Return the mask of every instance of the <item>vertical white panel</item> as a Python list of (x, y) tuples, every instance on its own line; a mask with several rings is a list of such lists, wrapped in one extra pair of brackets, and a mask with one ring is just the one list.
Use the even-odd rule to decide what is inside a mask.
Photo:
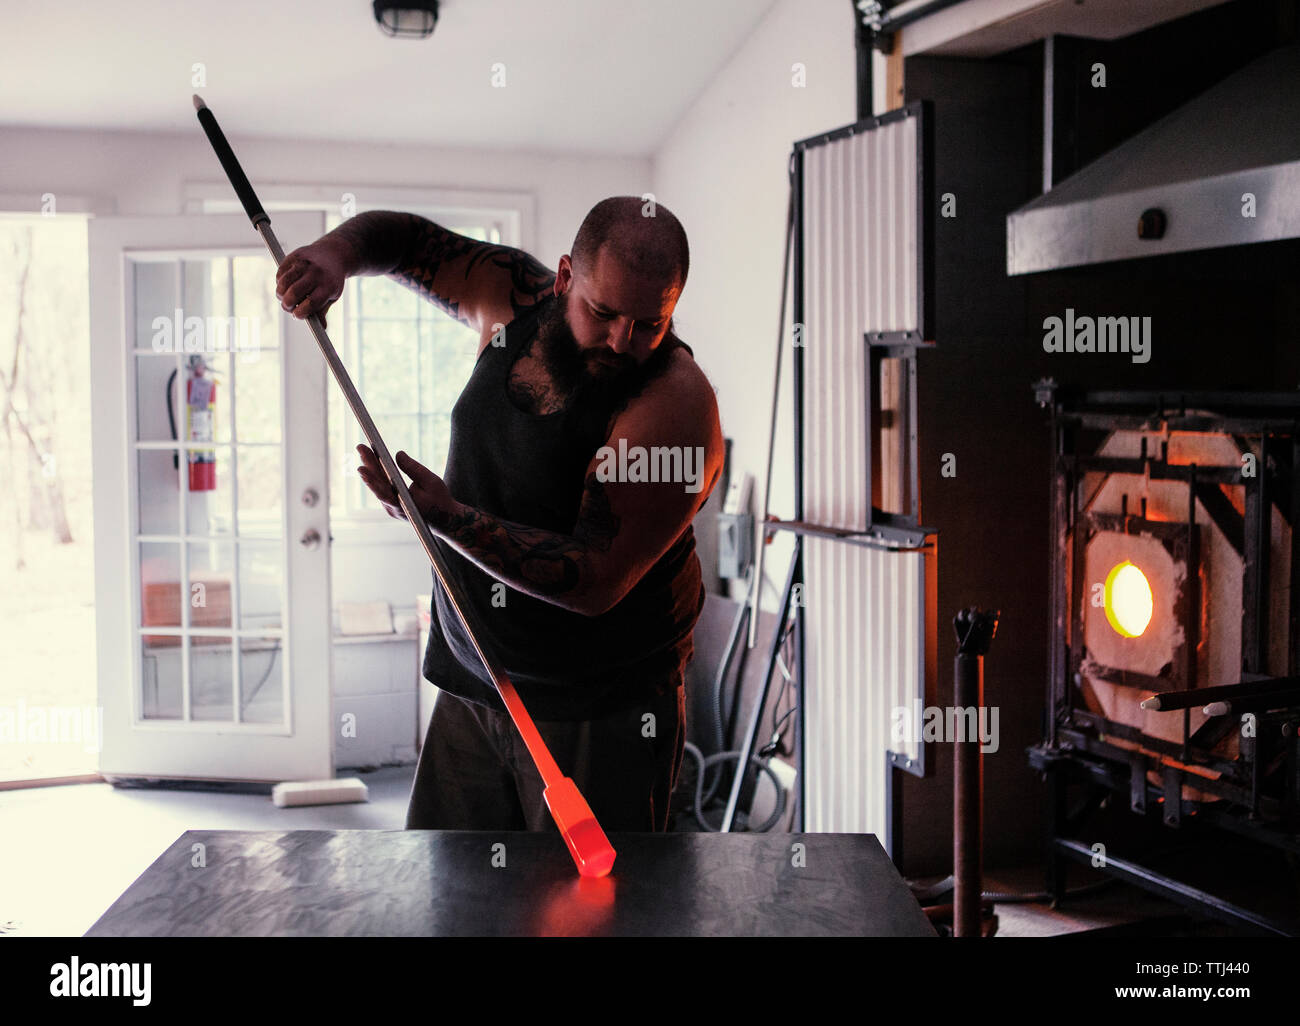
[[(869, 518), (865, 332), (917, 330), (917, 118), (908, 116), (884, 126), (805, 149), (802, 199), (804, 243), (804, 516), (813, 523), (863, 531)], [(920, 755), (917, 742), (890, 738), (896, 708), (912, 709), (913, 696), (924, 694), (924, 554), (894, 553), (805, 536), (805, 825), (810, 831), (885, 832), (885, 752), (892, 750), (914, 759)]]
[(923, 667), (923, 553), (890, 553), (808, 536), (803, 542), (808, 586), (805, 620), (806, 720), (807, 830), (884, 833), (885, 754), (890, 749), (910, 758), (919, 758), (919, 744), (911, 737), (902, 741), (891, 737), (896, 709), (905, 708), (911, 717)]

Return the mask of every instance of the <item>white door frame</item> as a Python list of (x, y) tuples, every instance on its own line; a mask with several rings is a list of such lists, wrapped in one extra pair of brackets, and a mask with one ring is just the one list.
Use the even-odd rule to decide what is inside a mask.
[[(140, 694), (140, 585), (138, 569), (136, 473), (135, 322), (132, 258), (163, 253), (190, 258), (267, 253), (243, 215), (195, 215), (191, 216), (96, 218), (89, 223), (93, 465), (98, 686), (103, 718), (99, 771), (106, 776), (271, 781), (333, 777), (332, 668), (325, 365), (305, 326), (274, 306), (280, 321), (282, 513), (284, 592), (282, 597), (286, 718), (279, 724), (144, 718)], [(292, 248), (320, 237), (325, 217), (317, 212), (285, 212), (276, 216), (276, 232)], [(298, 543), (313, 528), (322, 540), (314, 549)], [(302, 498), (310, 488), (320, 497), (309, 507)], [(240, 649), (232, 622), (232, 660)]]

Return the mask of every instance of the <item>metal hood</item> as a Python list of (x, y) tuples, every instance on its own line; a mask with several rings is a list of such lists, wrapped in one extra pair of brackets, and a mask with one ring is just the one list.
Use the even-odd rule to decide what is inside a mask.
[(1287, 45), (1264, 55), (1069, 177), (1007, 217), (1007, 264), (1011, 275), (1146, 256), (1300, 237), (1300, 45)]

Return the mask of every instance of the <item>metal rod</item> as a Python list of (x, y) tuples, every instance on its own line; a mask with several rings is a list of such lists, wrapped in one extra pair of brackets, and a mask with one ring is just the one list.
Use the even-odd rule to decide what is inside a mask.
[(772, 517), (763, 526), (765, 534), (781, 531), (827, 538), (881, 551), (898, 553), (911, 552), (932, 552), (936, 546), (924, 540), (930, 529), (922, 527), (904, 528), (881, 524), (875, 524), (866, 531), (839, 528), (796, 520), (783, 520)]
[[(738, 765), (719, 832), (729, 832), (732, 826), (758, 733), (770, 686), (771, 677), (776, 664), (783, 638), (784, 628), (790, 611), (793, 587), (798, 575), (802, 540), (797, 537), (783, 593), (782, 605), (775, 626), (763, 682), (751, 711), (749, 725), (739, 754)], [(755, 620), (759, 617), (756, 610), (752, 616)]]
[[(564, 778), (536, 729), (520, 698), (499, 664), (482, 646), (463, 599), (449, 578), (449, 574), (426, 521), (416, 506), (404, 480), (317, 315), (307, 317), (307, 324), (344, 396), (396, 492), (402, 509), (413, 528), (453, 609), (460, 620), (479, 658), (492, 680), (548, 788), (561, 782)], [(210, 110), (195, 96), (195, 106), (201, 123), (242, 204), (278, 267), (286, 255), (272, 230), (270, 222)]]
[[(460, 620), (481, 662), (491, 677), (520, 732), (546, 786), (557, 783), (563, 776), (536, 731), (514, 688), (497, 662), (481, 645), (463, 599), (451, 581), (433, 535), (417, 507), (399, 470), (317, 315), (307, 317), (307, 323), (348, 404), (396, 491), (403, 511), (411, 524), (455, 613)], [(283, 262), (285, 255), (267, 219), (256, 227), (277, 265)]]
[(777, 351), (765, 478), (762, 514), (759, 521), (757, 562), (750, 601), (754, 612), (749, 625), (747, 648), (752, 649), (756, 643), (758, 612), (761, 608), (762, 587), (767, 539), (763, 524), (769, 515), (773, 460), (780, 393), (780, 383), (782, 359), (785, 342), (785, 326), (787, 291), (791, 257), (791, 247), (793, 235), (795, 186), (792, 173), (788, 193), (785, 243), (782, 278)]
[(1141, 708), (1154, 711), (1169, 711), (1209, 704), (1213, 702), (1271, 696), (1281, 692), (1293, 691), (1300, 688), (1300, 677), (1279, 677), (1172, 692), (1159, 693), (1140, 702)]
[(1295, 706), (1300, 706), (1300, 687), (1266, 694), (1227, 700), (1220, 700), (1209, 703), (1203, 709), (1204, 714), (1211, 717), (1229, 715), (1234, 713), (1257, 712), (1289, 708)]
[[(1271, 918), (1255, 910), (1241, 906), (1125, 858), (1120, 858), (1108, 850), (1101, 868), (1108, 873), (1167, 899), (1236, 926), (1249, 928), (1264, 933), (1294, 938), (1297, 934), (1293, 924)], [(1054, 851), (1085, 865), (1097, 866), (1096, 853), (1089, 842), (1057, 836), (1054, 841)]]
[[(954, 738), (954, 873), (954, 937), (981, 937), (983, 763), (980, 738), (977, 729), (975, 737)], [(958, 613), (953, 622), (959, 644), (954, 663), (954, 704), (960, 717), (968, 708), (975, 711), (974, 722), (978, 723), (984, 695), (984, 658), (997, 628), (997, 614), (969, 608)]]
[[(715, 742), (719, 752), (726, 750), (730, 742), (726, 727), (727, 718), (724, 714), (724, 704), (723, 696), (726, 685), (726, 680), (736, 654), (738, 642), (751, 612), (749, 592), (747, 588), (745, 598), (737, 610), (724, 652), (724, 656), (715, 674), (713, 686), (716, 718), (715, 728)], [(742, 689), (738, 679), (736, 691), (737, 703)]]
[[(798, 810), (795, 826), (800, 833), (806, 829), (807, 809), (807, 780), (806, 765), (807, 735), (805, 711), (807, 707), (806, 680), (806, 629), (805, 606), (802, 601), (795, 608), (795, 638), (797, 665), (796, 681), (797, 713), (797, 762)], [(792, 198), (792, 268), (790, 280), (793, 323), (805, 325), (804, 311), (804, 150), (797, 146), (790, 159)], [(792, 349), (792, 382), (794, 429), (795, 517), (802, 520), (804, 516), (803, 477), (803, 415), (802, 410), (803, 346)], [(801, 548), (795, 562), (794, 581), (802, 585), (806, 581)]]

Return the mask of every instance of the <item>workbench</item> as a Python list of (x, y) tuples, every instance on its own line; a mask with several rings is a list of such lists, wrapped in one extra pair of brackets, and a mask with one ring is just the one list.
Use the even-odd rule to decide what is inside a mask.
[(704, 833), (629, 833), (609, 835), (618, 855), (611, 875), (599, 880), (581, 879), (558, 833), (383, 830), (220, 831), (195, 830), (183, 832), (86, 933), (86, 937), (245, 936), (937, 936), (874, 834)]

